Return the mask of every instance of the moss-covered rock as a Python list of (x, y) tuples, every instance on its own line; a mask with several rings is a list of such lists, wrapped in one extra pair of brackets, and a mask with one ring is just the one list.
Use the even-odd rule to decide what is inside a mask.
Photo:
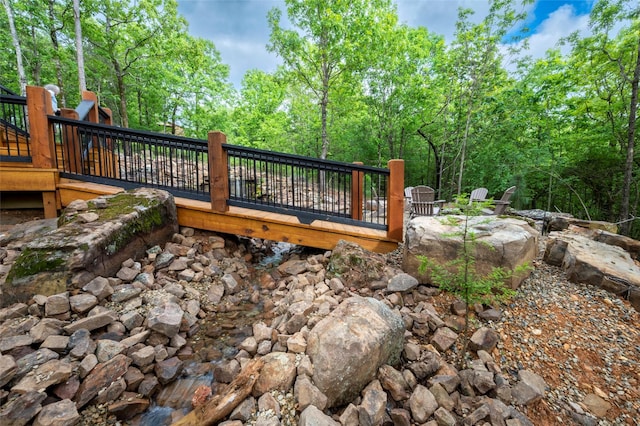
[(142, 255), (147, 248), (163, 243), (178, 231), (177, 214), (173, 196), (165, 191), (142, 188), (114, 195), (99, 197), (86, 203), (73, 203), (63, 212), (58, 220), (58, 228), (25, 242), (2, 286), (2, 307), (17, 302), (26, 302), (35, 294), (56, 294), (84, 283), (72, 279), (76, 273), (88, 271), (94, 275), (109, 276), (115, 274), (124, 260)]

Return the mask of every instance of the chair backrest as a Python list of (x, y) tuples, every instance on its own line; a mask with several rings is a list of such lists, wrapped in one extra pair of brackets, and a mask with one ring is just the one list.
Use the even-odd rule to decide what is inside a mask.
[(411, 192), (414, 187), (410, 186), (404, 189), (404, 195), (406, 199), (411, 200), (412, 198), (412, 194)]
[(512, 195), (515, 191), (516, 190), (516, 186), (511, 186), (513, 187), (508, 188), (503, 194), (499, 202), (497, 202), (495, 207), (494, 214), (497, 215), (503, 214), (506, 209), (506, 208), (510, 203), (510, 199)]
[(477, 188), (472, 191), (470, 195), (469, 200), (470, 203), (474, 201), (481, 201), (486, 200), (486, 197), (488, 193), (488, 189), (486, 188), (480, 187), (482, 188)]
[(511, 186), (513, 187), (508, 188), (503, 194), (501, 201), (509, 201), (512, 195), (515, 191), (516, 190), (516, 186)]
[(413, 213), (417, 215), (427, 216), (431, 216), (435, 214), (434, 208), (435, 194), (435, 190), (427, 186), (421, 185), (413, 188), (411, 192), (412, 196), (412, 203)]

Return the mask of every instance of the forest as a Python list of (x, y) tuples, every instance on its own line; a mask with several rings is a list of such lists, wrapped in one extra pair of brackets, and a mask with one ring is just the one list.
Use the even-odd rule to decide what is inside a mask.
[[(246, 73), (238, 90), (229, 81), (229, 70), (212, 41), (191, 36), (175, 0), (0, 0), (0, 84), (21, 93), (27, 85), (59, 85), (58, 105), (73, 108), (79, 103), (81, 89), (96, 92), (101, 104), (112, 109), (115, 122), (123, 127), (177, 133), (204, 140), (210, 130), (223, 130), (231, 144), (384, 167), (389, 159), (405, 159), (405, 186), (423, 184), (435, 187), (440, 198), (449, 200), (476, 187), (489, 187), (489, 195), (499, 198), (506, 187), (517, 185), (511, 207), (566, 212), (583, 219), (617, 222), (621, 233), (640, 239), (640, 220), (636, 217), (640, 201), (639, 154), (635, 151), (640, 73), (640, 6), (637, 0), (596, 0), (589, 18), (589, 35), (574, 34), (562, 41), (570, 52), (565, 54), (552, 45), (541, 60), (527, 56), (524, 38), (526, 31), (513, 32), (526, 18), (522, 5), (534, 0), (489, 0), (490, 12), (478, 23), (468, 9), (459, 9), (455, 35), (451, 42), (423, 27), (401, 25), (393, 0), (286, 0), (286, 10), (275, 8), (266, 15), (271, 35), (265, 49), (276, 54), (283, 63), (273, 74), (254, 69)], [(283, 25), (283, 13), (293, 27)]]

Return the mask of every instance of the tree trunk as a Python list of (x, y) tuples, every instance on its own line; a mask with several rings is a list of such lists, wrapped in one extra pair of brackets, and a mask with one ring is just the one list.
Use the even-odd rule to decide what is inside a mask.
[(79, 4), (80, 0), (73, 0), (73, 6), (75, 29), (75, 35), (76, 53), (78, 69), (79, 85), (80, 93), (86, 90), (86, 81), (85, 72), (83, 47), (82, 42), (82, 31), (80, 17), (80, 8)]
[(55, 15), (54, 6), (55, 0), (49, 0), (48, 4), (50, 24), (50, 36), (53, 47), (54, 53), (57, 85), (61, 88), (60, 99), (60, 103), (62, 107), (66, 107), (66, 97), (63, 83), (62, 72), (62, 66), (60, 58), (59, 49), (59, 44), (57, 36), (57, 30), (54, 24), (55, 20)]
[(22, 60), (22, 53), (20, 44), (17, 32), (15, 25), (13, 13), (11, 5), (10, 0), (2, 0), (6, 11), (16, 55), (17, 64), (17, 68), (19, 80), (21, 95), (24, 96), (26, 95), (26, 91), (27, 79)]
[(636, 57), (636, 62), (631, 85), (631, 95), (627, 141), (626, 160), (625, 165), (623, 189), (620, 214), (622, 222), (620, 228), (621, 234), (628, 235), (631, 228), (631, 223), (629, 219), (630, 194), (633, 177), (633, 170), (634, 154), (636, 121), (638, 98), (638, 88), (640, 80), (640, 39), (638, 39), (638, 43)]

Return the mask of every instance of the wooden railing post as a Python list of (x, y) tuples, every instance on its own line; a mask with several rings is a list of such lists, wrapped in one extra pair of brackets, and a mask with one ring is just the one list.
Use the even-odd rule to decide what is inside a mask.
[(226, 143), (226, 135), (218, 131), (213, 131), (208, 133), (208, 150), (209, 172), (209, 180), (211, 203), (211, 207), (213, 211), (222, 212), (228, 211), (227, 201), (229, 194), (228, 167), (227, 160), (227, 152), (223, 149), (222, 144)]
[[(352, 170), (351, 193), (351, 218), (355, 220), (362, 220), (363, 216), (364, 187), (364, 172), (357, 170)], [(362, 162), (353, 162), (353, 164), (362, 165)]]
[(388, 226), (387, 237), (395, 241), (403, 241), (404, 209), (404, 160), (398, 159), (388, 161), (388, 167), (390, 171), (387, 200), (387, 220)]
[[(45, 169), (52, 169), (56, 167), (56, 153), (53, 132), (53, 128), (49, 125), (47, 115), (53, 115), (54, 112), (50, 93), (42, 87), (34, 86), (27, 86), (26, 90), (31, 152), (32, 162), (34, 168)], [(47, 191), (42, 192), (44, 213), (45, 218), (53, 218), (57, 217), (57, 212), (58, 204), (55, 191)]]

